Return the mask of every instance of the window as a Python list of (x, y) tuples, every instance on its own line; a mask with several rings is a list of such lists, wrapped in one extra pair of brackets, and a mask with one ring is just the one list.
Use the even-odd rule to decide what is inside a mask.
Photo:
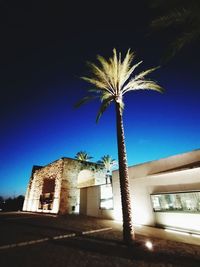
[(39, 209), (48, 210), (52, 210), (53, 206), (54, 193), (46, 193), (41, 195), (40, 196)]
[(53, 206), (54, 195), (55, 185), (55, 179), (44, 179), (43, 184), (42, 190), (42, 194), (40, 196), (39, 209), (48, 210), (52, 210)]
[(100, 208), (103, 209), (113, 209), (113, 198), (112, 185), (110, 184), (104, 184), (106, 185), (101, 185), (100, 188)]
[(174, 211), (191, 212), (200, 213), (200, 191), (192, 191), (190, 192), (177, 192), (171, 193), (153, 194), (151, 195), (151, 199), (154, 211)]

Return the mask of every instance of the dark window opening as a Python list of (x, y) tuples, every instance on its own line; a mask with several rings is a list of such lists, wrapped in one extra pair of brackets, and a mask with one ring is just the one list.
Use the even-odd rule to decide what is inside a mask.
[(46, 210), (52, 210), (53, 206), (54, 195), (55, 187), (55, 179), (44, 179), (42, 191), (42, 194), (40, 196), (39, 209)]

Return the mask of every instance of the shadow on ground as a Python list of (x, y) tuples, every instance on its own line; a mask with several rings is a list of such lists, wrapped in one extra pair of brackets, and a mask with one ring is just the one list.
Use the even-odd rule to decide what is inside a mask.
[(170, 266), (196, 267), (200, 267), (200, 260), (197, 256), (197, 258), (185, 255), (174, 255), (170, 253), (160, 252), (155, 251), (155, 248), (151, 251), (145, 247), (143, 242), (136, 241), (135, 243), (130, 246), (125, 246), (122, 242), (118, 241), (108, 240), (105, 241), (104, 239), (95, 237), (84, 237), (80, 235), (79, 237), (56, 241), (51, 241), (56, 243), (56, 245), (61, 246), (67, 246), (91, 252), (99, 253), (104, 255), (111, 256), (115, 256), (128, 259), (147, 262), (151, 264), (155, 263), (156, 264), (165, 264), (164, 266), (168, 266), (166, 264), (170, 264)]

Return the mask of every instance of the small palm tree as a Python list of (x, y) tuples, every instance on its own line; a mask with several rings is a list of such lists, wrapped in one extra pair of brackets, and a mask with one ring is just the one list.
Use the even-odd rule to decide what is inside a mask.
[(144, 77), (158, 68), (152, 68), (142, 72), (132, 78), (131, 77), (133, 71), (143, 62), (141, 61), (131, 67), (131, 64), (135, 55), (129, 49), (123, 61), (120, 52), (117, 56), (116, 48), (113, 51), (113, 56), (107, 60), (101, 56), (97, 56), (100, 66), (92, 63), (88, 63), (92, 74), (90, 77), (81, 77), (86, 81), (95, 86), (94, 89), (88, 89), (89, 95), (83, 98), (76, 106), (79, 106), (87, 101), (95, 98), (99, 98), (101, 102), (101, 106), (96, 119), (98, 121), (100, 117), (112, 102), (114, 102), (116, 110), (117, 138), (119, 166), (119, 174), (122, 204), (123, 224), (123, 239), (126, 244), (130, 244), (135, 238), (132, 225), (131, 210), (131, 206), (129, 184), (128, 170), (123, 122), (123, 113), (124, 105), (123, 98), (125, 94), (131, 91), (149, 89), (161, 92), (164, 90), (154, 80), (146, 80)]
[(75, 159), (82, 161), (88, 161), (94, 157), (88, 156), (90, 155), (86, 152), (84, 151), (80, 151), (76, 153), (78, 154), (75, 155)]
[(102, 160), (97, 161), (98, 164), (102, 164), (106, 170), (108, 174), (109, 172), (109, 175), (113, 167), (117, 164), (116, 160), (112, 159), (113, 158), (109, 155), (105, 155), (100, 159)]
[(109, 155), (105, 155), (100, 159), (102, 160), (97, 161), (97, 163), (103, 165), (106, 170), (106, 182), (107, 184), (109, 179), (110, 181), (111, 182), (112, 182), (111, 173), (112, 170), (114, 166), (118, 165), (117, 164), (116, 160), (112, 159), (113, 158)]
[(109, 155), (105, 155), (100, 159), (102, 160), (97, 161), (97, 163), (103, 165), (106, 170), (107, 174), (106, 172), (106, 182), (107, 184), (109, 179), (112, 184), (111, 172), (114, 166), (118, 165), (117, 164), (116, 160), (112, 159), (113, 158)]

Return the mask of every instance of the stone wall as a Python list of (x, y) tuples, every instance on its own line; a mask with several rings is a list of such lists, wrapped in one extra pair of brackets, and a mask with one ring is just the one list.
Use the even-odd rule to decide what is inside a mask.
[[(41, 212), (57, 213), (64, 214), (68, 214), (76, 212), (79, 212), (80, 198), (80, 191), (78, 181), (81, 173), (81, 179), (88, 185), (92, 186), (105, 183), (105, 178), (106, 172), (101, 165), (89, 162), (84, 162), (73, 159), (67, 158), (62, 158), (44, 167), (40, 167), (33, 170), (27, 190), (24, 203), (23, 209), (24, 211)], [(52, 209), (47, 209), (41, 208), (40, 199), (42, 194), (44, 181), (46, 179), (55, 179), (55, 186), (54, 197), (52, 205)], [(81, 188), (83, 185), (81, 183)]]
[[(61, 185), (63, 169), (63, 161), (64, 160), (60, 159), (38, 170), (37, 170), (33, 173), (29, 183), (26, 195), (23, 209), (24, 211), (43, 212), (58, 213), (59, 209), (60, 197)], [(39, 209), (40, 199), (40, 195), (42, 194), (42, 190), (43, 184), (44, 179), (55, 179), (55, 186), (54, 197), (53, 206), (52, 210), (47, 210), (47, 211)]]
[[(79, 175), (81, 172), (87, 175), (89, 173), (90, 173), (89, 180), (90, 186), (92, 186), (101, 183), (105, 183), (105, 170), (100, 165), (93, 163), (88, 162), (84, 162), (68, 158), (63, 158), (64, 162), (63, 173), (61, 188), (61, 196), (59, 212), (62, 214), (67, 213), (67, 214), (77, 212), (79, 212), (80, 198), (80, 191), (79, 187), (78, 180)], [(87, 176), (86, 179), (84, 180), (87, 180)]]

